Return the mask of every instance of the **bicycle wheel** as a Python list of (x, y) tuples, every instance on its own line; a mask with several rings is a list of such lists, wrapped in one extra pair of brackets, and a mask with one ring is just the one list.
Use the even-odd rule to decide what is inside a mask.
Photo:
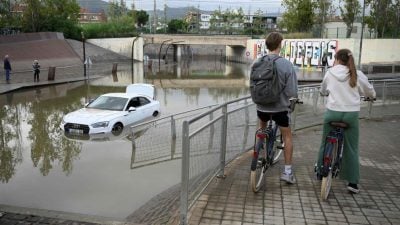
[(328, 197), (329, 193), (331, 189), (332, 181), (333, 178), (332, 173), (333, 165), (335, 165), (335, 163), (337, 155), (337, 149), (338, 145), (337, 142), (337, 138), (335, 142), (328, 142), (326, 145), (325, 149), (323, 162), (324, 166), (324, 170), (325, 170), (321, 185), (321, 199), (325, 201)]
[(264, 140), (266, 139), (262, 140), (258, 140), (255, 149), (252, 161), (250, 179), (251, 186), (254, 193), (256, 193), (261, 189), (262, 183), (266, 169), (266, 149), (265, 151), (266, 144)]
[(284, 149), (284, 148), (283, 138), (280, 132), (280, 130), (278, 127), (276, 134), (276, 139), (274, 145), (274, 154), (272, 162), (272, 164), (275, 164), (280, 161), (280, 157)]

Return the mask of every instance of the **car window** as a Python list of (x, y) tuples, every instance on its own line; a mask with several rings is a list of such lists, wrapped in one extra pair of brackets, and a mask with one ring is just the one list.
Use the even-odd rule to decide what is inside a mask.
[(141, 106), (145, 105), (150, 103), (150, 102), (147, 98), (141, 97), (139, 97), (140, 103)]
[(133, 98), (129, 101), (129, 102), (126, 108), (127, 111), (130, 107), (136, 107), (136, 108), (141, 106), (140, 101), (137, 97)]
[(119, 97), (105, 96), (101, 96), (99, 97), (87, 106), (87, 108), (90, 108), (107, 110), (122, 111), (124, 108), (126, 104), (128, 99), (127, 98)]

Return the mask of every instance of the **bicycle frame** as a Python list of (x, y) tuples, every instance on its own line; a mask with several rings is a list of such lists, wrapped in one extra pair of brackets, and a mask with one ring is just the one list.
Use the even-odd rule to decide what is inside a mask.
[[(274, 153), (273, 149), (277, 131), (278, 127), (278, 126), (274, 125), (272, 120), (271, 118), (268, 122), (267, 126), (265, 129), (261, 129), (261, 128), (256, 131), (254, 144), (255, 142), (253, 158), (258, 160), (259, 151), (260, 153), (261, 148), (265, 148), (267, 155), (266, 162), (263, 162), (264, 171), (271, 165), (273, 164)], [(256, 169), (256, 164), (252, 163), (251, 167), (252, 171)]]

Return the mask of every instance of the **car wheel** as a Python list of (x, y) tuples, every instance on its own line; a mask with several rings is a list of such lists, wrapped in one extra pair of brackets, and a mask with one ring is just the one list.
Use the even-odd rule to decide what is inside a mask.
[(121, 123), (117, 123), (115, 124), (114, 124), (112, 128), (112, 132), (114, 135), (118, 135), (121, 134), (121, 133), (123, 129), (123, 124)]
[(153, 113), (153, 117), (156, 117), (158, 115), (158, 111), (154, 111)]

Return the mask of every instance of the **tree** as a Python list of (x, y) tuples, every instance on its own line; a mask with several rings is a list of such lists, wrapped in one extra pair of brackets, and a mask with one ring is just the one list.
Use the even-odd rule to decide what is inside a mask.
[(75, 0), (25, 0), (27, 7), (24, 12), (22, 25), (24, 31), (29, 32), (51, 31), (58, 32), (63, 32), (66, 37), (70, 37), (77, 38), (80, 36), (80, 30), (78, 26), (77, 27), (80, 7)]
[(344, 2), (344, 6), (340, 6), (340, 10), (342, 18), (345, 23), (347, 27), (346, 36), (346, 38), (350, 38), (352, 30), (353, 30), (353, 24), (355, 20), (357, 15), (360, 13), (361, 9), (360, 2), (359, 4), (358, 0), (345, 0)]
[(127, 14), (128, 10), (125, 1), (121, 0), (120, 1), (120, 2), (114, 1), (109, 3), (109, 5), (108, 16), (112, 19), (116, 19), (121, 17)]
[(315, 16), (315, 24), (319, 30), (320, 35), (322, 38), (324, 31), (324, 26), (327, 21), (327, 18), (330, 16), (335, 14), (335, 11), (332, 4), (332, 0), (317, 0), (315, 3), (315, 11), (316, 9)]
[(315, 7), (311, 0), (282, 0), (282, 6), (287, 10), (283, 15), (283, 25), (291, 32), (306, 32), (310, 31), (314, 23), (313, 21), (314, 17), (314, 9)]
[(136, 23), (140, 28), (144, 26), (149, 20), (149, 16), (147, 12), (143, 10), (138, 11), (134, 11), (133, 9), (132, 13), (134, 14), (133, 18), (134, 16)]
[[(399, 11), (399, 0), (391, 1), (393, 0), (366, 0), (366, 4), (370, 7), (370, 13), (371, 19), (367, 22), (368, 26), (373, 27), (377, 38), (382, 38), (388, 36), (393, 36), (393, 33), (399, 28), (394, 26), (399, 23), (396, 23), (396, 14), (398, 17)], [(397, 10), (397, 13), (394, 11)], [(397, 4), (397, 9), (396, 7)]]
[(187, 30), (188, 26), (188, 25), (185, 21), (177, 19), (172, 19), (168, 24), (168, 32), (171, 33), (182, 33)]

